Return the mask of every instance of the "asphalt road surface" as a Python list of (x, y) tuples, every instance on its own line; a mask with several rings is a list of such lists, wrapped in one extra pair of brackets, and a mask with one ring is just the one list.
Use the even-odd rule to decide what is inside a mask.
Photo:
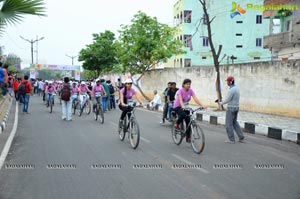
[[(120, 198), (124, 199), (131, 198), (167, 199), (182, 198), (219, 199), (300, 199), (300, 145), (283, 141), (272, 140), (263, 136), (246, 134), (246, 143), (225, 144), (226, 135), (224, 126), (216, 126), (200, 122), (206, 137), (206, 146), (204, 152), (199, 155), (195, 154), (190, 145), (184, 142), (179, 147), (172, 142), (170, 130), (170, 124), (159, 125), (161, 114), (140, 109), (136, 111), (137, 119), (140, 125), (142, 139), (139, 147), (135, 151), (131, 148), (127, 139), (120, 141), (117, 132), (117, 123), (121, 112), (116, 110), (105, 113), (105, 121), (103, 125), (93, 120), (93, 115), (74, 116), (71, 122), (61, 120), (61, 113), (60, 106), (57, 102), (51, 115), (43, 104), (41, 98), (32, 96), (29, 108), (30, 114), (18, 113), (19, 122), (16, 134), (8, 155), (0, 172), (0, 199), (93, 199), (100, 198), (111, 199)], [(9, 120), (13, 120), (13, 109)]]

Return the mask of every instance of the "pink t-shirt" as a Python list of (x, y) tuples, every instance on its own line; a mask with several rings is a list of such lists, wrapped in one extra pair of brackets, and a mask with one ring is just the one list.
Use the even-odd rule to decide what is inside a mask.
[(97, 92), (101, 92), (105, 89), (104, 88), (101, 84), (99, 86), (95, 85), (93, 88), (93, 93), (94, 91), (93, 96), (94, 94), (94, 97)]
[(87, 86), (80, 86), (79, 89), (82, 93), (86, 93), (87, 91)]
[[(130, 90), (127, 90), (126, 96), (123, 96), (128, 100), (131, 100), (133, 96), (136, 92), (132, 87)], [(123, 88), (119, 91), (124, 95), (125, 89), (126, 88)]]
[(192, 96), (195, 94), (193, 90), (191, 89), (187, 90), (187, 91), (183, 88), (182, 88), (178, 90), (176, 94), (176, 99), (175, 99), (173, 108), (181, 107), (179, 97), (179, 95), (181, 95), (184, 103), (187, 102), (189, 102), (190, 101)]
[(74, 95), (78, 94), (78, 88), (76, 86), (72, 88), (72, 95)]
[(53, 94), (55, 89), (55, 87), (53, 86), (49, 86), (48, 85), (47, 90), (49, 94)]

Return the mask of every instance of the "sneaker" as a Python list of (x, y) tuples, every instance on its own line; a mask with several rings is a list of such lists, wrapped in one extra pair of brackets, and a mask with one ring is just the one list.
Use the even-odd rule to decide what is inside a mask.
[(243, 143), (245, 139), (245, 137), (243, 137), (239, 139), (239, 142)]
[(165, 123), (165, 119), (161, 119), (163, 120), (159, 123), (161, 124), (164, 124)]
[(227, 140), (223, 141), (228, 144), (235, 144), (235, 141)]

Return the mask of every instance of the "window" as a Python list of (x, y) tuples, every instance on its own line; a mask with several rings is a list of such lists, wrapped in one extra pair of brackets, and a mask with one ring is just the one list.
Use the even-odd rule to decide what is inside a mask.
[(242, 33), (236, 33), (236, 36), (242, 36)]
[(260, 57), (254, 57), (254, 60), (260, 60)]
[(256, 47), (261, 47), (262, 45), (262, 38), (256, 38)]
[(236, 45), (236, 48), (243, 48), (243, 45)]
[(244, 22), (242, 21), (236, 21), (237, 24), (242, 24)]
[(256, 24), (262, 24), (262, 15), (256, 15)]
[(184, 67), (191, 67), (191, 59), (185, 59)]
[(203, 56), (202, 59), (206, 59), (206, 56)]
[(186, 11), (188, 10), (184, 11), (184, 23), (191, 23), (192, 11)]
[(203, 19), (202, 17), (203, 21), (203, 24), (207, 25), (208, 23), (208, 21), (205, 14), (203, 14)]
[(203, 40), (203, 45), (204, 47), (208, 47), (209, 46), (209, 42), (208, 37), (204, 37)]
[(190, 47), (191, 49), (192, 45), (192, 35), (184, 35), (184, 43), (185, 47)]

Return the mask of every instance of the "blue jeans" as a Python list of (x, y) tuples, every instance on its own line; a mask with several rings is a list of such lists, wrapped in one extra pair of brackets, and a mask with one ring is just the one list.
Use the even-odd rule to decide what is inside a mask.
[(5, 96), (7, 92), (6, 88), (6, 84), (3, 82), (2, 84), (1, 82), (2, 95)]
[(172, 108), (173, 106), (173, 102), (169, 102), (171, 103), (168, 103), (168, 118), (171, 119)]
[(20, 95), (20, 99), (23, 99), (21, 100), (23, 103), (23, 112), (27, 112), (26, 113), (28, 112), (28, 108), (30, 97), (30, 95), (26, 95), (28, 94), (24, 95)]
[(107, 111), (107, 103), (108, 97), (107, 96), (103, 96), (102, 99), (102, 103), (103, 111)]
[(53, 105), (54, 103), (54, 95), (52, 94), (48, 94), (47, 102), (47, 106), (49, 106), (50, 99), (53, 100)]
[(116, 95), (110, 95), (110, 104), (111, 110), (112, 108), (116, 109), (115, 96)]

